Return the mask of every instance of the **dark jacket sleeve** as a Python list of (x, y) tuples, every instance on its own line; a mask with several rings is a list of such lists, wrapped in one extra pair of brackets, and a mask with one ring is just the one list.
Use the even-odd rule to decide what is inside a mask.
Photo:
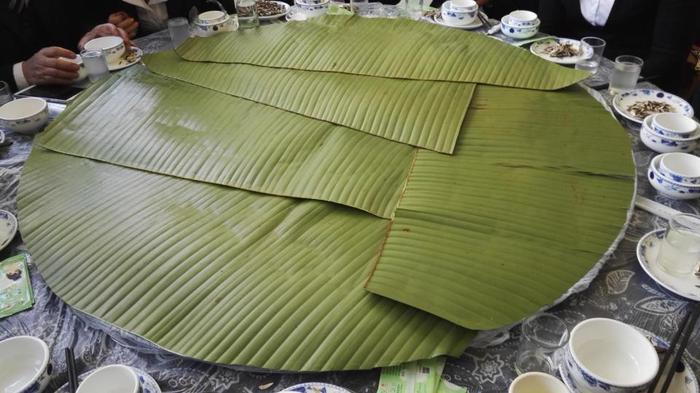
[(15, 82), (12, 67), (13, 69), (13, 64), (8, 65), (4, 64), (0, 66), (0, 80), (5, 81), (10, 87), (11, 91), (16, 91), (17, 89)]
[(540, 31), (554, 35), (561, 35), (564, 29), (562, 24), (566, 19), (566, 10), (562, 0), (540, 0), (539, 5), (538, 16), (541, 22)]

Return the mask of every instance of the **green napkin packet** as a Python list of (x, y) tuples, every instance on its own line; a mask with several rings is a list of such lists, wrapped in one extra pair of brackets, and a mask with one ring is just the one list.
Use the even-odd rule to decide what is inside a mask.
[(34, 303), (34, 297), (31, 285), (28, 266), (28, 258), (27, 254), (20, 254), (4, 260), (0, 263), (0, 319), (13, 315), (21, 311), (31, 308)]

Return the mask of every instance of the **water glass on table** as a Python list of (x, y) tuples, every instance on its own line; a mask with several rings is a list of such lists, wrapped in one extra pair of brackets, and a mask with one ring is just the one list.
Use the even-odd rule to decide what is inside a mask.
[(423, 16), (423, 10), (424, 0), (405, 0), (406, 12), (407, 16), (412, 19), (416, 20), (420, 20)]
[(0, 106), (4, 105), (4, 104), (13, 100), (13, 97), (9, 86), (6, 82), (2, 81), (0, 81)]
[(258, 16), (256, 8), (256, 0), (235, 0), (235, 7), (237, 12), (239, 25), (239, 29), (245, 29), (258, 27), (260, 25)]
[(176, 48), (189, 38), (190, 34), (190, 28), (188, 19), (183, 17), (178, 17), (176, 18), (172, 18), (167, 21), (168, 29), (172, 44), (173, 44), (173, 48)]
[(545, 313), (539, 313), (528, 318), (522, 323), (520, 340), (515, 365), (516, 373), (521, 374), (528, 372), (541, 372), (551, 374), (555, 373), (556, 361), (554, 358), (559, 350), (565, 347), (569, 339), (569, 331), (564, 321), (554, 315)]
[(642, 59), (635, 56), (624, 55), (616, 57), (613, 72), (610, 79), (609, 91), (612, 95), (625, 91), (634, 89), (636, 85), (644, 63)]
[(669, 274), (677, 276), (688, 276), (698, 269), (700, 265), (700, 216), (689, 214), (679, 214), (671, 217), (664, 239), (661, 244), (658, 259), (659, 266)]
[(592, 54), (591, 56), (580, 60), (575, 64), (575, 68), (579, 70), (588, 71), (594, 74), (597, 72), (600, 62), (602, 56), (606, 45), (606, 41), (597, 37), (585, 37), (580, 40), (581, 44), (581, 49)]
[(81, 53), (81, 57), (90, 81), (93, 82), (106, 77), (109, 76), (109, 71), (105, 54), (102, 50), (83, 50)]

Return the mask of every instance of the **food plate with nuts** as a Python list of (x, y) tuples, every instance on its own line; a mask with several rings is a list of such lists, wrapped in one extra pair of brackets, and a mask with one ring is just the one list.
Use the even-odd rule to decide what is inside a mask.
[(660, 90), (648, 89), (636, 89), (617, 94), (613, 99), (613, 106), (616, 112), (625, 118), (633, 122), (641, 125), (645, 117), (651, 114), (668, 112), (673, 113), (679, 113), (693, 118), (694, 112), (690, 104), (681, 98), (672, 94)]
[(552, 38), (535, 42), (530, 47), (530, 52), (537, 56), (549, 61), (560, 64), (575, 64), (580, 60), (588, 58), (592, 56), (592, 48), (581, 45), (580, 41), (566, 38)]
[(271, 0), (260, 0), (256, 2), (256, 11), (257, 11), (259, 20), (264, 21), (274, 20), (280, 18), (284, 16), (289, 12), (290, 6), (284, 2)]
[(108, 67), (109, 71), (117, 71), (131, 66), (137, 63), (142, 59), (143, 53), (141, 49), (137, 47), (132, 47), (126, 51), (124, 55), (118, 59), (119, 60), (113, 63), (108, 63)]

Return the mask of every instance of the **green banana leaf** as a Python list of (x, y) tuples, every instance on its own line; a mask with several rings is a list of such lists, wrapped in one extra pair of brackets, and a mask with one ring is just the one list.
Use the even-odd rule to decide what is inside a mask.
[(334, 72), (392, 78), (440, 81), (465, 82), (531, 89), (556, 90), (573, 84), (587, 77), (588, 73), (559, 66), (533, 55), (528, 52), (477, 33), (461, 31), (427, 23), (401, 19), (365, 18), (354, 16), (325, 16), (306, 21), (265, 26), (258, 29), (219, 34), (213, 37), (189, 39), (176, 50), (186, 60), (203, 62), (238, 63), (280, 68)]
[(385, 218), (392, 217), (407, 178), (415, 152), (411, 146), (394, 142), (358, 131), (335, 125), (152, 74), (144, 70), (112, 78), (90, 94), (84, 94), (69, 112), (55, 121), (38, 139), (38, 145), (54, 151), (90, 158), (139, 169), (275, 195), (329, 201), (354, 207)]
[(207, 361), (272, 369), (308, 371), (373, 368), (446, 354), (460, 355), (475, 333), (441, 319), (366, 291), (362, 287), (371, 267), (367, 262), (379, 249), (389, 221), (330, 203), (263, 195), (236, 189), (145, 172), (55, 153), (35, 146), (21, 177), (19, 204), (21, 231), (43, 276), (54, 292), (75, 308), (136, 333), (171, 351)]
[(605, 110), (580, 88), (554, 93), (478, 86), (454, 155), (449, 157), (425, 150), (419, 152), (385, 245), (366, 287), (370, 291), (424, 310), (471, 329), (489, 329), (512, 323), (553, 302), (584, 275), (609, 248), (625, 224), (634, 192), (634, 168), (627, 134)]
[(145, 56), (144, 61), (151, 72), (180, 80), (310, 117), (341, 125), (392, 140), (445, 153), (452, 153), (460, 129), (475, 86), (469, 83), (434, 82), (402, 80), (335, 73), (321, 73), (254, 66), (242, 64), (215, 64), (184, 61), (172, 51)]

